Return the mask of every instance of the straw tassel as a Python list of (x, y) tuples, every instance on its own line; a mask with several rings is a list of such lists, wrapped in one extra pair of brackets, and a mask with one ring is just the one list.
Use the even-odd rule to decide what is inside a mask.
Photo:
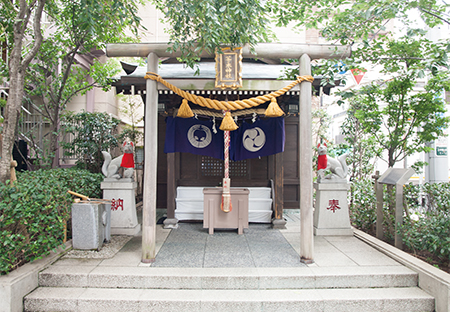
[(185, 118), (189, 118), (194, 116), (194, 115), (189, 105), (188, 106), (188, 101), (185, 99), (183, 99), (177, 114), (177, 117)]
[(238, 129), (238, 127), (231, 116), (231, 112), (227, 111), (223, 120), (220, 127), (220, 130), (225, 131), (233, 131), (237, 129)]
[(265, 114), (266, 117), (279, 117), (284, 115), (284, 111), (280, 108), (276, 101), (275, 97), (272, 97), (271, 102), (267, 108)]

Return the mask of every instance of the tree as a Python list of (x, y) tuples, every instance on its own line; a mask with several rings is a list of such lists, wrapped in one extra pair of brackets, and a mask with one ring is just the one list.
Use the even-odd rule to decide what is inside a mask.
[(135, 97), (128, 95), (119, 95), (119, 98), (121, 98), (124, 105), (119, 108), (119, 111), (126, 116), (129, 120), (131, 124), (126, 124), (123, 128), (121, 133), (118, 136), (119, 143), (123, 143), (124, 141), (128, 140), (132, 142), (137, 146), (138, 142), (143, 138), (143, 132), (138, 130), (137, 123), (141, 122), (145, 118), (139, 113), (139, 109), (142, 103), (142, 101)]
[[(9, 47), (11, 51), (6, 75), (9, 80), (9, 93), (4, 122), (2, 158), (0, 160), (0, 181), (5, 182), (9, 175), (9, 165), (18, 119), (18, 114), (24, 97), (25, 73), (30, 74), (27, 79), (27, 88), (32, 90), (29, 95), (42, 97), (43, 106), (41, 110), (46, 118), (52, 122), (51, 143), (50, 153), (54, 153), (57, 147), (57, 131), (59, 120), (59, 116), (68, 101), (77, 93), (84, 92), (96, 85), (107, 86), (106, 78), (111, 72), (111, 66), (94, 63), (90, 69), (73, 68), (77, 63), (76, 57), (80, 54), (86, 54), (102, 48), (106, 42), (130, 40), (123, 35), (126, 29), (130, 29), (136, 34), (141, 21), (137, 15), (138, 3), (145, 1), (119, 0), (96, 1), (92, 0), (58, 1), (52, 0), (38, 0), (28, 1), (22, 0), (12, 2), (8, 1), (2, 1), (2, 26), (7, 32)], [(41, 18), (44, 5), (47, 14), (54, 23), (45, 40), (42, 35), (41, 28)], [(29, 68), (29, 64), (38, 55), (36, 64)], [(92, 82), (87, 83), (85, 73), (92, 77)], [(34, 15), (33, 25), (30, 29), (29, 20)], [(32, 45), (24, 45), (29, 41)], [(42, 43), (43, 49), (39, 50)]]
[[(450, 119), (444, 116), (446, 109), (445, 101), (437, 95), (450, 89), (449, 79), (450, 75), (446, 61), (446, 51), (449, 47), (441, 47), (422, 38), (415, 38), (412, 32), (406, 36), (397, 40), (387, 37), (378, 42), (366, 55), (375, 64), (383, 65), (383, 73), (391, 75), (391, 80), (375, 82), (355, 92), (358, 101), (363, 106), (355, 111), (355, 116), (359, 121), (364, 132), (373, 136), (376, 142), (388, 153), (386, 161), (389, 167), (393, 167), (396, 163), (417, 152), (426, 152), (431, 150), (424, 144), (434, 140), (443, 135), (444, 129), (448, 127)], [(417, 81), (427, 78), (422, 90), (416, 88)]]
[(94, 112), (96, 113), (85, 112), (75, 113), (71, 112), (67, 112), (64, 117), (64, 122), (63, 133), (72, 135), (74, 139), (70, 142), (61, 142), (67, 156), (77, 156), (77, 166), (82, 169), (86, 169), (94, 173), (101, 173), (101, 169), (103, 164), (103, 158), (102, 151), (107, 151), (119, 145), (116, 137), (117, 127), (120, 121), (103, 112)]
[[(3, 30), (12, 32), (6, 34), (7, 43), (12, 46), (9, 58), (8, 67), (9, 93), (5, 110), (5, 114), (3, 124), (1, 157), (0, 160), (0, 182), (4, 183), (9, 179), (11, 155), (15, 138), (18, 116), (23, 97), (25, 73), (28, 66), (38, 52), (43, 39), (41, 31), (41, 20), (42, 14), (46, 0), (35, 0), (31, 1), (22, 0), (18, 1), (2, 1), (0, 7), (2, 10), (2, 18), (1, 22)], [(31, 36), (31, 44), (27, 44)]]
[(188, 66), (193, 67), (200, 57), (203, 51), (213, 53), (222, 46), (238, 47), (246, 44), (253, 45), (260, 42), (266, 42), (273, 37), (269, 24), (268, 12), (264, 2), (257, 0), (187, 0), (183, 1), (173, 0), (152, 0), (157, 8), (164, 13), (165, 20), (171, 27), (166, 30), (170, 33), (171, 51), (181, 51), (180, 61), (186, 62)]
[[(349, 165), (349, 181), (361, 181), (367, 179), (371, 180), (371, 175), (373, 174), (376, 160), (381, 154), (382, 150), (375, 140), (373, 136), (365, 131), (359, 119), (355, 115), (356, 112), (366, 109), (363, 102), (359, 101), (359, 97), (353, 96), (353, 92), (348, 104), (347, 116), (341, 127), (342, 130), (342, 134), (345, 138), (346, 143), (341, 143), (339, 147), (348, 151), (348, 156), (347, 161)], [(352, 202), (353, 198), (354, 197), (350, 196)]]
[(170, 40), (173, 45), (171, 51), (181, 51), (180, 60), (192, 67), (199, 60), (199, 56), (203, 51), (214, 52), (223, 45), (237, 46), (247, 43), (251, 45), (273, 39), (272, 26), (320, 29), (324, 37), (332, 41), (353, 45), (353, 50), (358, 50), (357, 43), (367, 43), (385, 29), (386, 23), (393, 19), (400, 19), (406, 24), (414, 22), (411, 10), (417, 10), (427, 26), (432, 27), (444, 23), (450, 23), (449, 16), (446, 12), (448, 6), (439, 0), (420, 0), (416, 1), (404, 0), (395, 1), (389, 0), (357, 0), (349, 2), (345, 0), (320, 0), (316, 1), (276, 0), (261, 1), (255, 0), (187, 0), (183, 1), (171, 0), (152, 0), (158, 9), (164, 13), (164, 18), (171, 28), (166, 30), (170, 33)]
[[(102, 49), (107, 42), (121, 42), (133, 40), (124, 34), (127, 28), (131, 28), (137, 37), (137, 29), (140, 24), (140, 20), (137, 16), (137, 2), (125, 0), (120, 1), (110, 0), (100, 2), (96, 1), (72, 1), (62, 6), (53, 7), (50, 13), (54, 22), (54, 32), (46, 36), (34, 63), (28, 69), (27, 81), (31, 91), (27, 93), (30, 97), (39, 98), (40, 108), (39, 112), (50, 122), (50, 141), (48, 153), (53, 159), (53, 167), (58, 166), (59, 158), (55, 152), (58, 148), (58, 134), (60, 114), (75, 95), (82, 95), (96, 86), (106, 91), (111, 88), (110, 79), (119, 71), (116, 63), (111, 62), (103, 63), (99, 61), (95, 55)], [(80, 55), (86, 59), (93, 58), (93, 62), (83, 66)]]
[(415, 16), (411, 12), (416, 10), (427, 26), (432, 27), (444, 23), (450, 24), (450, 17), (447, 12), (449, 6), (444, 1), (436, 0), (419, 0), (415, 1), (405, 0), (394, 1), (390, 0), (357, 0), (349, 2), (345, 0), (328, 0), (310, 1), (284, 0), (272, 0), (267, 4), (275, 19), (277, 26), (287, 27), (292, 22), (298, 27), (322, 29), (322, 34), (326, 39), (338, 41), (342, 44), (349, 44), (367, 42), (386, 29), (386, 24), (391, 20), (396, 19), (401, 20), (405, 25), (415, 22)]

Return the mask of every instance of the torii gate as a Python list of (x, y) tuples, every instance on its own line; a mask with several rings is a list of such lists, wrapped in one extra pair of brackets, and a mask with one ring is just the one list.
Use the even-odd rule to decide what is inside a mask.
[[(157, 183), (157, 153), (158, 137), (157, 133), (158, 119), (158, 82), (147, 78), (146, 84), (145, 129), (145, 136), (144, 140), (145, 156), (143, 190), (142, 263), (152, 263), (156, 256), (155, 244), (156, 240), (156, 205)], [(299, 162), (300, 214), (300, 260), (305, 263), (312, 263), (314, 258), (313, 211), (312, 141), (311, 118), (311, 100), (312, 82), (303, 81), (300, 86), (299, 109), (299, 152), (300, 158)], [(349, 46), (309, 44), (260, 43), (254, 46), (254, 54), (247, 45), (242, 48), (242, 57), (247, 58), (272, 58), (299, 59), (299, 75), (311, 75), (311, 59), (328, 59), (349, 57), (351, 52)], [(106, 48), (107, 57), (147, 57), (147, 72), (158, 73), (159, 57), (180, 57), (180, 52), (170, 53), (166, 51), (171, 45), (164, 43), (141, 43), (133, 44), (126, 43), (122, 44), (108, 44)], [(205, 52), (199, 57), (206, 58), (214, 58), (214, 56)]]

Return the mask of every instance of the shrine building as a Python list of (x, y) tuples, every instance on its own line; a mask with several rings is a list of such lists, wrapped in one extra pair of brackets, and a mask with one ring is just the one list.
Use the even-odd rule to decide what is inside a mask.
[[(249, 188), (249, 222), (272, 223), (275, 228), (284, 228), (283, 209), (301, 209), (301, 258), (303, 262), (313, 261), (312, 157), (311, 104), (312, 95), (322, 92), (328, 95), (333, 85), (322, 85), (320, 77), (311, 77), (311, 60), (349, 56), (349, 47), (330, 45), (289, 44), (268, 43), (255, 45), (255, 55), (246, 46), (240, 52), (239, 67), (233, 68), (236, 81), (217, 82), (218, 77), (217, 60), (221, 56), (202, 54), (196, 72), (175, 60), (178, 55), (165, 52), (170, 45), (158, 43), (142, 43), (138, 44), (107, 44), (107, 57), (147, 57), (147, 68), (122, 63), (125, 75), (113, 83), (117, 93), (141, 95), (145, 104), (143, 204), (143, 262), (151, 262), (155, 255), (154, 250), (156, 218), (155, 214), (156, 208), (167, 208), (166, 226), (171, 227), (184, 220), (199, 220), (203, 219), (202, 188), (221, 186), (225, 172), (231, 180), (231, 187)], [(235, 124), (242, 129), (257, 122), (261, 123), (260, 129), (266, 126), (266, 121), (278, 119), (283, 125), (282, 137), (272, 137), (272, 129), (261, 138), (251, 138), (262, 140), (268, 145), (271, 139), (279, 148), (271, 152), (259, 154), (251, 148), (240, 153), (232, 148), (229, 164), (218, 154), (182, 150), (182, 142), (171, 142), (172, 150), (166, 144), (173, 134), (172, 123), (179, 119), (181, 124), (194, 119), (205, 123), (207, 134), (201, 133), (192, 140), (210, 140), (216, 137), (224, 117), (224, 111), (215, 107), (218, 102), (227, 106)], [(297, 81), (279, 79), (286, 68), (293, 70), (299, 68)], [(178, 117), (182, 102), (186, 102), (194, 117), (182, 119)], [(266, 117), (267, 111), (272, 102), (281, 109), (280, 117)], [(283, 59), (299, 59), (299, 66), (281, 64)], [(238, 135), (231, 130), (231, 141)], [(253, 106), (245, 103), (259, 102)], [(236, 141), (243, 141), (241, 136)]]

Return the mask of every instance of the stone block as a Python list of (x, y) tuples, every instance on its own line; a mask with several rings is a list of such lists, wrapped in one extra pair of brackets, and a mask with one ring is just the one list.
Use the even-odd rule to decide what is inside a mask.
[(137, 219), (135, 196), (135, 191), (138, 184), (130, 179), (120, 179), (106, 178), (101, 184), (101, 188), (103, 191), (103, 199), (111, 199), (111, 235), (137, 235), (141, 229), (141, 227)]
[(347, 199), (347, 193), (351, 184), (345, 183), (315, 183), (314, 187), (316, 190), (316, 200), (314, 214), (314, 235), (353, 235), (353, 231), (351, 227)]
[(109, 226), (110, 226), (109, 222), (110, 217), (108, 215), (110, 214), (109, 205), (106, 205), (102, 202), (81, 202), (72, 204), (72, 243), (74, 249), (96, 250), (100, 250), (105, 240), (107, 240), (107, 235), (110, 235)]

